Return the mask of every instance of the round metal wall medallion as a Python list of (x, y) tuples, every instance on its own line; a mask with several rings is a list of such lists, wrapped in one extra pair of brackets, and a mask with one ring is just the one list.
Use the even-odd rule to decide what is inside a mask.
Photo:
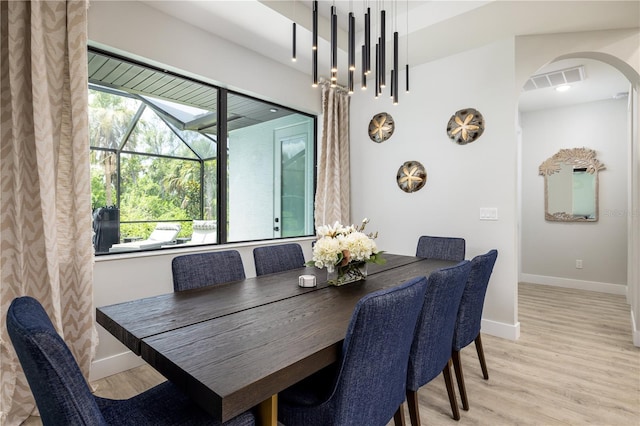
[(481, 136), (484, 130), (485, 125), (483, 117), (481, 113), (475, 109), (471, 108), (467, 108), (457, 111), (450, 119), (447, 126), (447, 133), (449, 137), (457, 143), (462, 145), (473, 142)]
[(376, 114), (371, 120), (369, 124), (368, 131), (370, 139), (375, 142), (380, 143), (385, 141), (391, 137), (394, 131), (395, 124), (393, 120), (392, 116), (385, 112), (381, 112), (383, 113)]
[(427, 175), (426, 170), (420, 162), (416, 161), (407, 161), (398, 169), (397, 176), (397, 183), (400, 189), (408, 193), (415, 192), (421, 189), (425, 184), (427, 180)]

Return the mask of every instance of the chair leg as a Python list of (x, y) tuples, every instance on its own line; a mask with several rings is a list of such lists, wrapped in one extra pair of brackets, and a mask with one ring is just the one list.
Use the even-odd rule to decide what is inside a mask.
[(482, 342), (481, 338), (481, 334), (479, 333), (475, 340), (475, 343), (476, 349), (480, 363), (483, 374), (484, 379), (488, 381), (489, 377), (488, 372), (485, 360)]
[(418, 400), (418, 396), (417, 391), (406, 390), (406, 395), (408, 406), (411, 424), (413, 426), (420, 426), (419, 405)]
[(394, 415), (394, 425), (397, 426), (405, 426), (404, 405), (402, 402)]
[(453, 350), (452, 353), (452, 359), (457, 381), (462, 404), (464, 410), (469, 410), (469, 405), (467, 397), (466, 390), (462, 368), (460, 356), (460, 352)]
[(454, 420), (460, 420), (460, 415), (457, 403), (456, 398), (453, 382), (451, 375), (451, 366), (452, 362), (450, 358), (443, 370), (443, 374), (449, 398)]

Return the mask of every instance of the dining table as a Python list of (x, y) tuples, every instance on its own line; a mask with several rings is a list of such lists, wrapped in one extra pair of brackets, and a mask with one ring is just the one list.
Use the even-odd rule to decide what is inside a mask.
[[(96, 321), (121, 342), (184, 392), (217, 420), (224, 422), (249, 409), (255, 409), (259, 425), (277, 425), (277, 393), (338, 360), (345, 335), (356, 303), (368, 293), (398, 285), (407, 280), (419, 276), (427, 276), (434, 270), (455, 265), (457, 262), (384, 253), (385, 264), (368, 263), (366, 279), (337, 287), (327, 284), (327, 270), (310, 267), (304, 267), (227, 283), (206, 286), (196, 289), (170, 293), (96, 308)], [(316, 287), (299, 287), (298, 282), (299, 275), (316, 275)]]

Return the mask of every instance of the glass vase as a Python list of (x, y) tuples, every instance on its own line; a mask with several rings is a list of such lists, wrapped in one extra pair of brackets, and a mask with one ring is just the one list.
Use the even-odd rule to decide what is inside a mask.
[(367, 275), (367, 262), (353, 262), (343, 266), (336, 266), (333, 272), (328, 272), (327, 278), (327, 282), (329, 285), (338, 286), (366, 279)]

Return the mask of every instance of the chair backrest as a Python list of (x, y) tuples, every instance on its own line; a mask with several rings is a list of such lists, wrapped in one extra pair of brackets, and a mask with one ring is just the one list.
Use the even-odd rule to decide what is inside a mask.
[(414, 334), (417, 319), (422, 305), (427, 284), (425, 277), (418, 277), (392, 288), (378, 291), (363, 297), (356, 305), (344, 340), (339, 372), (330, 404), (335, 404), (335, 416), (331, 425), (384, 425), (389, 421), (405, 398), (407, 366), (409, 351)]
[(75, 359), (66, 344), (54, 328), (48, 316), (39, 302), (31, 297), (20, 297), (13, 300), (7, 312), (7, 330), (34, 397), (44, 425), (107, 425)]
[(193, 220), (192, 228), (193, 232), (189, 244), (211, 244), (216, 243), (217, 235), (217, 224), (215, 220)]
[(475, 257), (471, 261), (471, 271), (463, 293), (457, 319), (453, 341), (453, 349), (458, 351), (471, 343), (477, 337), (480, 332), (482, 314), (484, 301), (488, 285), (498, 254), (497, 250), (493, 249), (486, 253)]
[(257, 276), (273, 273), (304, 267), (305, 261), (303, 252), (301, 246), (295, 242), (287, 244), (258, 247), (253, 250), (256, 272)]
[(416, 257), (456, 261), (462, 261), (465, 257), (466, 244), (464, 238), (450, 237), (421, 236), (418, 242), (416, 252)]
[(174, 291), (180, 291), (234, 281), (245, 280), (245, 274), (242, 260), (238, 251), (234, 250), (201, 253), (179, 256), (175, 257), (172, 261), (172, 268)]
[(175, 240), (181, 228), (181, 224), (167, 223), (159, 223), (149, 237), (148, 240), (156, 241), (161, 242), (170, 242)]
[(428, 279), (428, 285), (423, 307), (419, 317), (409, 359), (407, 383), (407, 390), (416, 391), (441, 373), (451, 357), (451, 345), (458, 311), (463, 292), (471, 269), (471, 262), (463, 261), (455, 266), (437, 270), (431, 273)]

